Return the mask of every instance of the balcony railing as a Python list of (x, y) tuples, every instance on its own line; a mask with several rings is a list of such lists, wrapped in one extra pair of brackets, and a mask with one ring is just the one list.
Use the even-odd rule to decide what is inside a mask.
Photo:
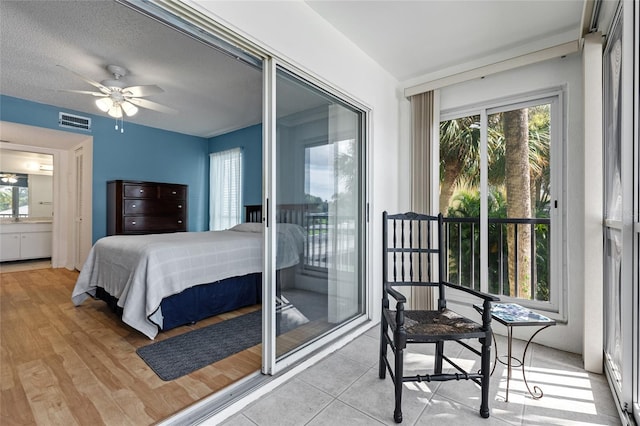
[[(532, 300), (548, 301), (550, 287), (550, 245), (550, 218), (525, 219), (517, 218), (489, 218), (488, 250), (489, 276), (488, 291), (494, 294)], [(353, 218), (340, 218), (331, 216), (325, 212), (313, 212), (315, 205), (298, 206), (294, 209), (281, 209), (278, 221), (299, 224), (305, 229), (306, 239), (304, 246), (303, 266), (305, 270), (326, 273), (327, 269), (349, 270), (353, 269), (356, 237)], [(480, 218), (460, 218), (446, 217), (445, 222), (445, 243), (449, 256), (447, 264), (446, 280), (480, 290)], [(528, 271), (521, 271), (522, 265), (517, 255), (509, 256), (508, 240), (509, 226), (513, 235), (520, 235), (523, 229), (528, 228), (530, 237), (528, 245)], [(528, 292), (522, 291), (521, 272), (527, 277)], [(513, 238), (512, 253), (519, 253), (519, 238)], [(330, 237), (331, 232), (335, 232), (336, 236)]]
[[(550, 251), (550, 218), (525, 219), (517, 218), (489, 218), (488, 249), (489, 276), (488, 291), (494, 294), (534, 300), (549, 301), (550, 269), (549, 255)], [(458, 218), (446, 217), (445, 222), (445, 244), (449, 254), (446, 276), (449, 281), (479, 290), (480, 284), (480, 218)], [(521, 250), (518, 246), (520, 239), (512, 237), (512, 255), (509, 256), (508, 240), (509, 228), (511, 227), (511, 235), (518, 236), (528, 227), (530, 237), (528, 250), (528, 271), (521, 271), (522, 265), (517, 254)], [(528, 282), (522, 282), (522, 272), (524, 272)], [(522, 291), (523, 286), (527, 287), (529, 291)]]
[(355, 248), (356, 234), (355, 221), (353, 217), (346, 217), (332, 216), (326, 212), (318, 212), (320, 206), (316, 204), (300, 204), (298, 205), (285, 205), (279, 206), (276, 216), (277, 222), (298, 224), (304, 228), (306, 237), (304, 244), (303, 257), (303, 268), (309, 272), (327, 273), (328, 268), (344, 271), (352, 271), (355, 266)]

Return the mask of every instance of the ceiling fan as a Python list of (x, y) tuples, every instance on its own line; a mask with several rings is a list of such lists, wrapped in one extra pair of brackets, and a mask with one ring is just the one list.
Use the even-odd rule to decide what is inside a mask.
[(4, 173), (0, 174), (0, 182), (14, 184), (18, 182), (18, 178), (16, 174), (10, 173)]
[(102, 111), (117, 119), (122, 118), (124, 114), (129, 117), (135, 115), (140, 107), (164, 113), (177, 113), (175, 109), (160, 104), (143, 98), (147, 96), (158, 94), (165, 91), (156, 85), (146, 85), (128, 86), (122, 78), (128, 74), (128, 70), (122, 66), (114, 65), (109, 65), (105, 68), (113, 75), (113, 79), (107, 79), (100, 82), (95, 81), (80, 74), (61, 65), (58, 66), (74, 74), (100, 91), (72, 90), (61, 90), (67, 92), (85, 94), (97, 97), (96, 106)]

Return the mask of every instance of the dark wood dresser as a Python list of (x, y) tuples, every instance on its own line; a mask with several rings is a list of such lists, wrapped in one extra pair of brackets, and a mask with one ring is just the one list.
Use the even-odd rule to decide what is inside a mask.
[(107, 182), (107, 235), (138, 234), (165, 233), (183, 231), (187, 231), (187, 197), (188, 189), (187, 185), (138, 181), (117, 180)]

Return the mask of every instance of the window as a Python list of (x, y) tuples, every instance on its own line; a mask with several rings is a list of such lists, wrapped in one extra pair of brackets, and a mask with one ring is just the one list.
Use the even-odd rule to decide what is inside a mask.
[(1, 172), (0, 175), (0, 217), (28, 217), (29, 213), (29, 203), (28, 180), (28, 176), (24, 174), (6, 173)]
[(242, 218), (242, 177), (243, 173), (242, 154), (241, 148), (236, 148), (210, 154), (210, 217), (209, 230), (222, 230), (227, 229), (241, 222)]
[(440, 211), (445, 217), (449, 258), (447, 275), (450, 281), (498, 295), (503, 299), (554, 311), (559, 311), (562, 281), (561, 208), (562, 180), (562, 163), (560, 93), (486, 108), (470, 114), (442, 115), (448, 118), (440, 123)]

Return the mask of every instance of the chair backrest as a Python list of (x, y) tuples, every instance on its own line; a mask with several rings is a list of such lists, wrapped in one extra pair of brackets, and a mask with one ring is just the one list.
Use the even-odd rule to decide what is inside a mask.
[(414, 213), (390, 214), (383, 212), (383, 281), (385, 286), (438, 286), (442, 297), (444, 293), (442, 283), (445, 269), (446, 254), (443, 249), (443, 219), (441, 214), (434, 216)]

